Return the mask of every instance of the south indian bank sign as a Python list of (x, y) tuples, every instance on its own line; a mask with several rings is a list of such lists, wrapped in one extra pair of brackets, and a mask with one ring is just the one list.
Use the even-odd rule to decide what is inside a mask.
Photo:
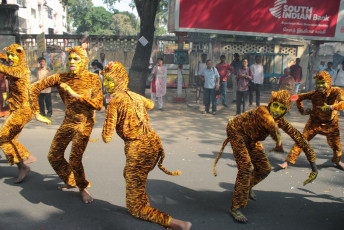
[(297, 38), (315, 40), (344, 41), (344, 0), (241, 0), (169, 0), (169, 32), (195, 32), (257, 36)]
[(313, 7), (297, 5), (289, 5), (287, 4), (287, 0), (276, 0), (274, 4), (274, 7), (269, 9), (270, 12), (273, 16), (277, 18), (294, 19), (313, 20), (320, 21), (329, 21), (330, 16), (326, 15), (322, 16), (322, 15), (313, 14)]

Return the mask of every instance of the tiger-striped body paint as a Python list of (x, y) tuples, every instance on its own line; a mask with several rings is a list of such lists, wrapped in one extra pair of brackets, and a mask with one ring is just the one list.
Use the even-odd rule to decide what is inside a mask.
[(282, 91), (274, 92), (268, 103), (268, 106), (260, 106), (237, 116), (229, 120), (226, 131), (227, 136), (217, 157), (214, 164), (214, 175), (216, 175), (216, 165), (226, 145), (230, 143), (233, 150), (233, 154), (237, 164), (238, 171), (232, 201), (232, 208), (236, 209), (241, 208), (246, 206), (250, 189), (268, 176), (271, 170), (270, 164), (261, 143), (269, 135), (277, 142), (280, 134), (278, 130), (280, 128), (290, 136), (299, 146), (303, 148), (306, 153), (309, 162), (315, 162), (316, 158), (313, 150), (307, 141), (298, 130), (293, 127), (283, 116), (274, 119), (270, 113), (270, 107), (273, 102), (278, 102), (287, 107), (286, 114), (290, 108), (290, 98), (289, 93), (285, 90)]
[[(79, 190), (81, 191), (90, 186), (90, 182), (86, 179), (82, 162), (82, 157), (88, 143), (95, 121), (95, 110), (101, 110), (103, 101), (101, 83), (99, 75), (88, 72), (88, 60), (86, 50), (78, 46), (68, 49), (69, 53), (77, 53), (81, 58), (82, 66), (80, 70), (77, 74), (69, 73), (54, 74), (39, 81), (33, 84), (31, 88), (31, 93), (32, 105), (34, 113), (39, 113), (38, 95), (44, 89), (50, 87), (56, 87), (64, 103), (66, 108), (64, 121), (56, 133), (49, 151), (48, 158), (51, 165), (65, 184), (72, 186), (78, 186)], [(64, 158), (64, 153), (68, 145), (72, 140), (72, 145), (69, 162)], [(79, 94), (80, 98), (76, 99), (68, 94), (63, 85), (69, 86), (75, 93)]]
[[(298, 94), (299, 98), (296, 103), (299, 111), (302, 115), (304, 113), (303, 100), (311, 100), (312, 104), (312, 111), (303, 131), (304, 136), (309, 142), (315, 135), (320, 134), (326, 136), (327, 141), (333, 152), (332, 162), (339, 163), (341, 159), (342, 153), (342, 147), (340, 141), (340, 132), (338, 120), (338, 110), (344, 110), (344, 92), (341, 88), (337, 87), (332, 87), (332, 82), (331, 77), (326, 71), (322, 71), (314, 77), (317, 81), (325, 81), (327, 85), (325, 92), (320, 92), (319, 90), (315, 90), (307, 93)], [(297, 158), (303, 150), (296, 145), (295, 144), (286, 159), (286, 161), (294, 164)], [(334, 110), (327, 111), (323, 111), (318, 107), (322, 107), (325, 103), (332, 106)]]
[(126, 203), (127, 209), (133, 216), (159, 224), (167, 228), (170, 226), (171, 216), (156, 209), (150, 206), (148, 197), (146, 193), (146, 185), (148, 174), (157, 164), (161, 170), (170, 175), (180, 175), (180, 171), (174, 172), (170, 172), (162, 166), (165, 154), (159, 137), (154, 131), (150, 125), (146, 109), (151, 109), (155, 106), (152, 101), (140, 95), (130, 91), (127, 87), (128, 83), (128, 76), (122, 64), (117, 62), (110, 62), (101, 73), (104, 77), (104, 82), (113, 81), (111, 84), (112, 99), (108, 105), (102, 135), (103, 140), (107, 143), (111, 141), (115, 130), (120, 137), (125, 141), (125, 147), (126, 163), (124, 171), (124, 175), (126, 182)]
[[(8, 99), (10, 110), (10, 115), (3, 124), (0, 131), (0, 146), (5, 154), (9, 164), (12, 165), (21, 162), (29, 157), (30, 155), (29, 151), (18, 141), (18, 137), (23, 128), (33, 117), (30, 105), (29, 95), (30, 85), (30, 71), (25, 62), (25, 53), (22, 47), (17, 44), (13, 44), (8, 47), (3, 49), (9, 53), (14, 54), (19, 57), (17, 66), (6, 66), (0, 63), (0, 72), (6, 75), (9, 82), (9, 94)], [(7, 63), (9, 60), (7, 55), (0, 53), (0, 59), (5, 60)]]

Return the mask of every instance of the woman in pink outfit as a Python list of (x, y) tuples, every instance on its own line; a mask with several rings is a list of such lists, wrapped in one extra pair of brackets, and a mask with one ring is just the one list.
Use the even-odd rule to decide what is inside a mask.
[(151, 99), (154, 103), (155, 104), (157, 100), (158, 102), (158, 109), (160, 110), (164, 110), (163, 107), (163, 97), (166, 93), (167, 77), (167, 70), (166, 66), (163, 65), (163, 59), (158, 57), (157, 62), (152, 71), (154, 77), (151, 84)]

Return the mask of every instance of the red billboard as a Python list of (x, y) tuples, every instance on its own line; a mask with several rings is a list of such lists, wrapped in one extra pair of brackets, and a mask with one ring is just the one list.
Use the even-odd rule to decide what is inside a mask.
[(315, 40), (333, 40), (344, 41), (344, 23), (343, 16), (339, 18), (339, 13), (344, 7), (343, 1), (337, 0), (242, 0), (238, 1), (230, 0), (171, 0), (170, 9), (171, 20), (169, 26), (169, 31), (200, 32), (246, 35), (261, 36), (288, 37), (305, 38)]

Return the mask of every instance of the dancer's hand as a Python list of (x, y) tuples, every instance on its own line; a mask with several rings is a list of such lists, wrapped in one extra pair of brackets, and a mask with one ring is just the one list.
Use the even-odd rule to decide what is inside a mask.
[(38, 113), (35, 115), (36, 120), (41, 122), (44, 123), (48, 124), (49, 126), (51, 123), (51, 119), (50, 119), (47, 117), (43, 116)]
[(71, 96), (74, 98), (78, 99), (80, 96), (80, 95), (75, 92), (70, 86), (65, 83), (61, 83), (60, 86), (61, 87)]
[(277, 165), (281, 168), (279, 169), (287, 169), (289, 164), (289, 162), (288, 161), (284, 161), (283, 163)]
[(324, 106), (319, 106), (316, 108), (320, 109), (325, 112), (330, 111), (334, 110), (333, 109), (332, 106), (328, 105), (329, 104), (324, 103)]

